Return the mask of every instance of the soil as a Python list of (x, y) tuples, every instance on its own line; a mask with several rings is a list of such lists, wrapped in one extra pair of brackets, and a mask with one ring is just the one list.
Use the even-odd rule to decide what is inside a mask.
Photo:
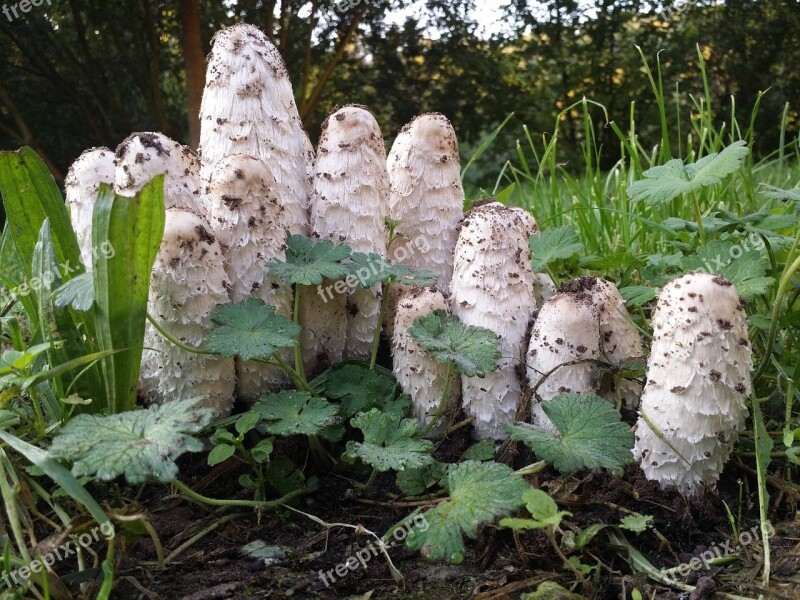
[[(240, 600), (261, 598), (439, 600), (507, 600), (533, 591), (544, 581), (554, 581), (577, 593), (577, 598), (629, 598), (636, 587), (644, 598), (662, 600), (714, 598), (713, 591), (747, 597), (800, 599), (800, 522), (794, 522), (794, 504), (788, 496), (777, 495), (773, 522), (782, 522), (771, 539), (773, 579), (769, 590), (761, 588), (755, 574), (760, 572), (761, 545), (757, 538), (744, 547), (735, 542), (725, 504), (745, 532), (758, 525), (754, 477), (732, 463), (715, 491), (688, 501), (676, 492), (659, 490), (656, 484), (645, 480), (637, 465), (631, 465), (621, 477), (605, 472), (584, 472), (572, 477), (559, 476), (549, 469), (528, 478), (531, 484), (549, 491), (561, 508), (573, 514), (567, 519), (576, 533), (592, 524), (616, 523), (630, 511), (653, 516), (652, 529), (643, 533), (624, 532), (627, 541), (658, 569), (678, 566), (712, 548), (734, 550), (730, 564), (697, 570), (677, 580), (697, 587), (692, 594), (654, 583), (632, 569), (625, 549), (613, 546), (603, 531), (577, 555), (585, 565), (601, 564), (581, 585), (560, 560), (544, 533), (534, 532), (516, 536), (492, 526), (482, 528), (477, 540), (468, 540), (466, 558), (460, 566), (430, 562), (398, 542), (389, 552), (404, 581), (396, 584), (382, 555), (372, 556), (341, 578), (334, 569), (371, 542), (369, 537), (345, 526), (327, 529), (306, 517), (285, 509), (260, 513), (245, 509), (211, 509), (171, 494), (167, 486), (148, 487), (141, 502), (149, 514), (168, 555), (201, 531), (217, 524), (215, 529), (190, 545), (161, 571), (155, 570), (156, 548), (147, 536), (122, 547), (121, 567), (113, 598), (126, 599)], [(361, 491), (340, 473), (321, 474), (318, 492), (294, 503), (295, 507), (326, 522), (359, 525), (381, 536), (414, 509), (404, 505), (391, 475), (379, 477), (368, 491)], [(205, 495), (222, 498), (243, 497), (236, 480), (248, 469), (228, 463), (210, 472), (199, 454), (181, 463), (182, 480)], [(264, 559), (245, 556), (241, 547), (257, 541), (284, 549), (284, 557)], [(437, 458), (456, 460), (467, 446), (466, 432), (440, 447)], [(516, 468), (531, 462), (526, 449), (512, 460)], [(233, 520), (219, 524), (224, 515)]]

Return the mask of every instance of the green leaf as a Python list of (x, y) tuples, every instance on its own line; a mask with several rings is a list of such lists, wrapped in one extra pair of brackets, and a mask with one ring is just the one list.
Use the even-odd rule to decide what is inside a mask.
[(682, 262), (683, 269), (687, 271), (702, 271), (719, 275), (727, 279), (736, 286), (737, 291), (742, 298), (751, 299), (764, 293), (775, 280), (765, 275), (770, 264), (768, 258), (756, 250), (743, 250), (739, 244), (729, 241), (712, 240), (697, 250), (696, 254), (686, 257)]
[(521, 595), (519, 600), (583, 600), (583, 596), (572, 592), (555, 582), (547, 581), (539, 584), (534, 592), (526, 593)]
[(215, 466), (224, 462), (233, 456), (236, 451), (235, 447), (226, 444), (222, 444), (214, 447), (209, 453), (207, 460), (207, 464), (210, 466)]
[(470, 447), (464, 454), (462, 459), (467, 460), (487, 461), (494, 460), (495, 454), (495, 441), (491, 439), (485, 439)]
[(651, 515), (634, 514), (632, 515), (627, 515), (620, 520), (619, 526), (623, 529), (637, 533), (645, 532), (653, 520)]
[(55, 437), (49, 451), (51, 457), (73, 463), (72, 473), (77, 477), (91, 474), (101, 480), (108, 481), (124, 474), (128, 483), (133, 485), (143, 483), (152, 478), (168, 483), (178, 475), (178, 468), (174, 461), (184, 453), (202, 451), (203, 443), (190, 435), (199, 432), (210, 422), (212, 415), (210, 410), (198, 407), (198, 399), (173, 401), (139, 410), (107, 416), (80, 415), (70, 420)]
[(374, 408), (378, 408), (384, 412), (390, 412), (390, 405), (395, 405), (392, 411), (398, 413), (400, 417), (405, 417), (411, 404), (393, 402), (397, 394), (398, 385), (391, 372), (381, 369), (370, 369), (368, 363), (358, 364), (349, 363), (338, 365), (327, 372), (322, 380), (322, 391), (326, 397), (339, 401), (339, 412), (341, 416), (348, 419), (360, 412), (366, 412)]
[(95, 255), (93, 274), (96, 309), (97, 340), (100, 351), (117, 351), (101, 363), (106, 388), (105, 402), (94, 402), (88, 407), (92, 412), (103, 411), (114, 413), (132, 410), (135, 406), (144, 337), (151, 273), (163, 236), (165, 217), (163, 190), (164, 177), (160, 175), (148, 184), (133, 198), (118, 196), (107, 186), (101, 186), (94, 208), (92, 238), (94, 248), (108, 249)]
[(260, 415), (256, 412), (251, 410), (242, 414), (237, 420), (235, 424), (235, 428), (238, 433), (243, 435), (254, 429), (260, 420)]
[(45, 451), (24, 441), (5, 431), (0, 430), (0, 439), (22, 455), (58, 485), (72, 498), (84, 506), (99, 524), (110, 522), (109, 518), (100, 506), (83, 486), (69, 471), (59, 464)]
[(630, 306), (641, 306), (651, 301), (656, 298), (660, 291), (660, 288), (647, 286), (631, 286), (629, 287), (621, 288), (619, 291), (626, 304)]
[(796, 202), (800, 207), (800, 188), (794, 188), (788, 190), (765, 184), (761, 184), (761, 188), (762, 194), (765, 198), (785, 202)]
[(542, 409), (560, 433), (556, 434), (534, 425), (516, 425), (503, 427), (513, 440), (521, 441), (533, 449), (539, 458), (551, 463), (561, 472), (570, 473), (582, 468), (620, 468), (633, 461), (631, 451), (634, 444), (634, 436), (627, 424), (620, 421), (620, 415), (609, 402), (595, 395), (562, 394), (542, 404)]
[(395, 481), (397, 486), (405, 496), (418, 496), (423, 494), (430, 488), (437, 484), (447, 473), (447, 466), (436, 461), (424, 467), (404, 470), (397, 473)]
[(261, 299), (249, 298), (243, 302), (216, 306), (211, 313), (211, 320), (219, 326), (210, 332), (205, 339), (205, 344), (209, 349), (226, 357), (238, 356), (245, 360), (260, 359), (268, 359), (279, 350), (283, 348), (292, 348), (297, 345), (300, 327), (281, 315), (276, 314), (276, 308), (265, 304)]
[(448, 560), (456, 565), (464, 560), (464, 535), (475, 539), (480, 526), (518, 509), (523, 503), (522, 496), (529, 487), (521, 476), (515, 474), (511, 468), (500, 463), (467, 461), (450, 467), (447, 479), (451, 498), (423, 514), (424, 522), (411, 530), (407, 538), (407, 547), (412, 550), (421, 549), (422, 555), (431, 560)]
[(253, 458), (257, 463), (262, 464), (268, 460), (274, 449), (274, 438), (270, 438), (268, 439), (264, 439), (260, 441), (252, 448), (250, 452)]
[(542, 230), (539, 234), (532, 235), (529, 239), (531, 254), (532, 267), (534, 272), (545, 272), (550, 264), (560, 260), (566, 260), (584, 252), (584, 246), (574, 228), (570, 224), (555, 228)]
[[(265, 478), (269, 485), (281, 496), (306, 487), (306, 481), (303, 473), (289, 458), (282, 454), (279, 454), (272, 457), (265, 470)], [(313, 487), (309, 479), (309, 487)]]
[(523, 499), (526, 503), (526, 507), (532, 518), (531, 519), (509, 518), (502, 519), (499, 524), (503, 527), (507, 527), (516, 530), (545, 529), (551, 527), (555, 527), (559, 525), (564, 516), (572, 515), (571, 513), (563, 511), (559, 511), (556, 503), (548, 494), (541, 490), (534, 488), (530, 488), (523, 493)]
[(286, 436), (297, 435), (316, 436), (327, 427), (337, 422), (337, 407), (323, 398), (315, 397), (306, 392), (284, 391), (264, 396), (250, 409), (268, 423), (266, 429), (270, 434)]
[(361, 413), (351, 420), (351, 425), (364, 433), (364, 443), (351, 441), (347, 443), (345, 457), (351, 460), (360, 459), (380, 472), (392, 470), (399, 471), (410, 468), (420, 468), (432, 463), (433, 459), (430, 453), (433, 447), (432, 441), (417, 439), (418, 427), (415, 419), (402, 419), (396, 415), (383, 413), (375, 408), (366, 413)]
[(448, 315), (444, 310), (438, 309), (429, 315), (416, 318), (408, 333), (422, 347), (431, 353), (434, 359), (445, 364), (454, 364), (458, 372), (468, 377), (482, 377), (498, 368), (497, 360), (501, 358), (497, 335), (489, 329), (472, 326), (464, 326), (457, 317)]
[(266, 267), (270, 274), (290, 284), (307, 285), (320, 285), (325, 278), (336, 280), (348, 275), (350, 271), (342, 262), (350, 257), (351, 249), (346, 245), (335, 246), (330, 240), (313, 240), (301, 235), (287, 235), (286, 261), (275, 259), (267, 263)]
[(55, 306), (60, 308), (71, 307), (75, 310), (81, 312), (85, 312), (89, 310), (94, 303), (94, 288), (93, 275), (90, 273), (83, 273), (62, 284), (53, 294), (53, 298)]
[(380, 255), (372, 253), (368, 254), (357, 252), (352, 254), (349, 266), (351, 274), (363, 288), (369, 288), (378, 283), (399, 283), (410, 286), (423, 287), (434, 285), (438, 279), (432, 272), (411, 268), (403, 264), (395, 264), (385, 261)]
[(654, 204), (667, 202), (684, 194), (690, 193), (718, 183), (725, 177), (740, 169), (749, 152), (745, 141), (738, 141), (725, 148), (722, 152), (710, 154), (692, 164), (685, 165), (681, 159), (673, 159), (662, 165), (651, 168), (643, 173), (644, 179), (631, 184), (627, 191), (631, 200), (643, 200), (649, 204)]

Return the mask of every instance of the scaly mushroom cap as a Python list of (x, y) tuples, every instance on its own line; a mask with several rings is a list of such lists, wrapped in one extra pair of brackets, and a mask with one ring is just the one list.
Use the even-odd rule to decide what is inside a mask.
[(66, 201), (69, 209), (72, 226), (75, 232), (81, 253), (81, 259), (88, 271), (92, 270), (92, 220), (95, 201), (101, 184), (113, 185), (115, 175), (114, 154), (110, 149), (103, 147), (86, 150), (81, 155), (71, 166), (65, 179)]
[(132, 134), (118, 146), (116, 153), (114, 188), (119, 195), (133, 197), (157, 175), (165, 174), (164, 189), (165, 208), (178, 208), (190, 210), (200, 213), (202, 209), (199, 187), (199, 165), (197, 157), (190, 148), (184, 146), (160, 133), (146, 132)]
[[(747, 413), (746, 399), (751, 390), (752, 355), (743, 303), (733, 285), (722, 277), (704, 273), (692, 273), (673, 280), (661, 291), (653, 319), (654, 336), (648, 366), (647, 381), (641, 401), (640, 418), (636, 427), (636, 442), (633, 453), (648, 479), (659, 481), (662, 486), (674, 484), (683, 492), (690, 495), (698, 491), (703, 484), (714, 485), (731, 451), (738, 430), (743, 426)], [(661, 433), (674, 450), (652, 430), (647, 420)]]
[[(240, 302), (250, 297), (258, 298), (277, 308), (278, 313), (290, 318), (293, 295), (291, 287), (267, 276), (265, 264), (273, 259), (285, 260), (285, 212), (276, 195), (277, 185), (261, 159), (242, 155), (231, 155), (220, 160), (211, 175), (205, 200), (210, 225), (221, 246), (227, 278), (230, 283), (230, 302)], [(277, 391), (288, 383), (283, 370), (260, 363), (237, 360), (237, 394), (247, 400), (253, 400), (265, 393)]]
[(541, 403), (563, 393), (589, 394), (595, 390), (598, 369), (596, 361), (601, 360), (598, 309), (589, 293), (583, 292), (561, 292), (549, 298), (540, 310), (533, 328), (526, 357), (528, 383), (535, 393), (531, 401), (532, 423), (552, 431), (556, 430), (541, 407)]
[(430, 271), (437, 275), (437, 289), (448, 295), (453, 268), (454, 253), (458, 232), (458, 225), (463, 218), (464, 192), (461, 181), (459, 150), (455, 131), (447, 118), (440, 114), (432, 113), (419, 116), (403, 128), (395, 141), (387, 160), (390, 185), (390, 217), (401, 222), (396, 231), (404, 236), (394, 244), (391, 252), (393, 260), (413, 267)]
[(536, 307), (533, 291), (533, 278), (528, 240), (532, 217), (521, 209), (510, 209), (497, 202), (492, 202), (475, 207), (463, 221), (456, 246), (453, 278), (451, 282), (451, 304), (453, 312), (466, 324), (488, 328), (498, 335), (502, 357), (498, 363), (501, 368), (483, 378), (462, 378), (463, 404), (468, 415), (476, 417), (474, 432), (476, 437), (502, 439), (506, 437), (501, 425), (513, 423), (521, 395), (521, 387), (516, 372), (522, 358), (523, 346), (529, 322)]
[[(195, 213), (180, 209), (168, 209), (166, 213), (164, 237), (154, 265), (147, 311), (176, 338), (189, 345), (200, 346), (212, 325), (209, 315), (214, 306), (229, 302), (222, 252), (206, 221)], [(228, 413), (232, 406), (235, 380), (233, 360), (187, 352), (171, 343), (148, 324), (145, 336), (140, 378), (141, 388), (150, 401), (160, 403), (199, 397), (204, 398), (204, 405), (213, 409), (220, 415)]]
[[(585, 276), (574, 280), (563, 287), (561, 291), (585, 292), (591, 294), (599, 316), (599, 329), (602, 354), (617, 366), (629, 360), (640, 359), (644, 356), (643, 342), (639, 332), (632, 322), (622, 297), (614, 284), (598, 277)], [(625, 380), (621, 382), (619, 390), (612, 390), (607, 398), (615, 402), (618, 391), (626, 407), (632, 409), (637, 408), (643, 387), (638, 381)]]
[[(409, 332), (415, 318), (427, 315), (438, 309), (448, 310), (447, 302), (442, 293), (432, 288), (412, 289), (403, 294), (397, 304), (392, 340), (393, 370), (403, 392), (411, 396), (414, 414), (422, 428), (427, 425), (436, 411), (443, 393), (449, 367), (438, 362), (413, 340)], [(460, 382), (457, 377), (450, 384), (448, 395), (448, 407), (455, 407), (460, 393)], [(446, 418), (440, 418), (439, 424), (428, 434), (432, 437), (442, 437), (446, 428)]]
[[(323, 124), (314, 172), (311, 213), (311, 224), (314, 237), (349, 245), (354, 252), (375, 253), (385, 257), (387, 236), (386, 219), (389, 213), (388, 202), (388, 181), (384, 143), (378, 124), (368, 110), (359, 106), (347, 106), (331, 114)], [(374, 330), (378, 325), (380, 306), (380, 285), (370, 290), (357, 289), (348, 296), (347, 330), (344, 357), (351, 359), (365, 359), (369, 357)], [(325, 303), (329, 310), (319, 316), (313, 327), (320, 328), (336, 326), (331, 320), (334, 315), (334, 304)], [(313, 356), (319, 353), (320, 348), (309, 348), (306, 355)], [(331, 337), (318, 331), (320, 336)]]
[(206, 85), (201, 106), (201, 178), (207, 184), (216, 165), (223, 157), (235, 154), (244, 154), (262, 159), (279, 185), (278, 196), (285, 209), (288, 226), (292, 233), (306, 234), (308, 226), (308, 195), (307, 138), (304, 132), (285, 64), (278, 51), (263, 32), (251, 25), (240, 23), (218, 32), (215, 36), (207, 70)]

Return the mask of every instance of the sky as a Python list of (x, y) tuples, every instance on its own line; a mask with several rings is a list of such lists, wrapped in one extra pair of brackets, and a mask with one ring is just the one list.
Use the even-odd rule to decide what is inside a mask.
[[(479, 24), (480, 28), (479, 33), (487, 36), (502, 30), (502, 12), (501, 7), (503, 3), (497, 0), (475, 0), (475, 10), (471, 11), (471, 17)], [(410, 16), (424, 14), (424, 0), (418, 0), (406, 9), (393, 11), (387, 17), (387, 22), (400, 24), (404, 22), (406, 18)], [(428, 33), (433, 37), (437, 37), (437, 33), (433, 30)]]

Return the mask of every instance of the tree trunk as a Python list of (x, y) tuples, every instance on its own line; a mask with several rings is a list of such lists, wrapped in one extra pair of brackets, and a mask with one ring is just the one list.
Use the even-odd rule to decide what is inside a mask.
[(200, 124), (199, 115), (204, 88), (205, 68), (205, 56), (203, 51), (202, 42), (200, 9), (198, 0), (181, 0), (180, 8), (183, 30), (183, 43), (186, 77), (186, 96), (189, 130), (189, 145), (194, 149), (198, 149), (200, 140)]
[(161, 85), (160, 46), (158, 23), (154, 17), (150, 0), (142, 0), (145, 14), (148, 40), (150, 48), (149, 66), (150, 84), (152, 96), (152, 115), (160, 131), (167, 136), (171, 136), (170, 126), (166, 116), (164, 100)]

